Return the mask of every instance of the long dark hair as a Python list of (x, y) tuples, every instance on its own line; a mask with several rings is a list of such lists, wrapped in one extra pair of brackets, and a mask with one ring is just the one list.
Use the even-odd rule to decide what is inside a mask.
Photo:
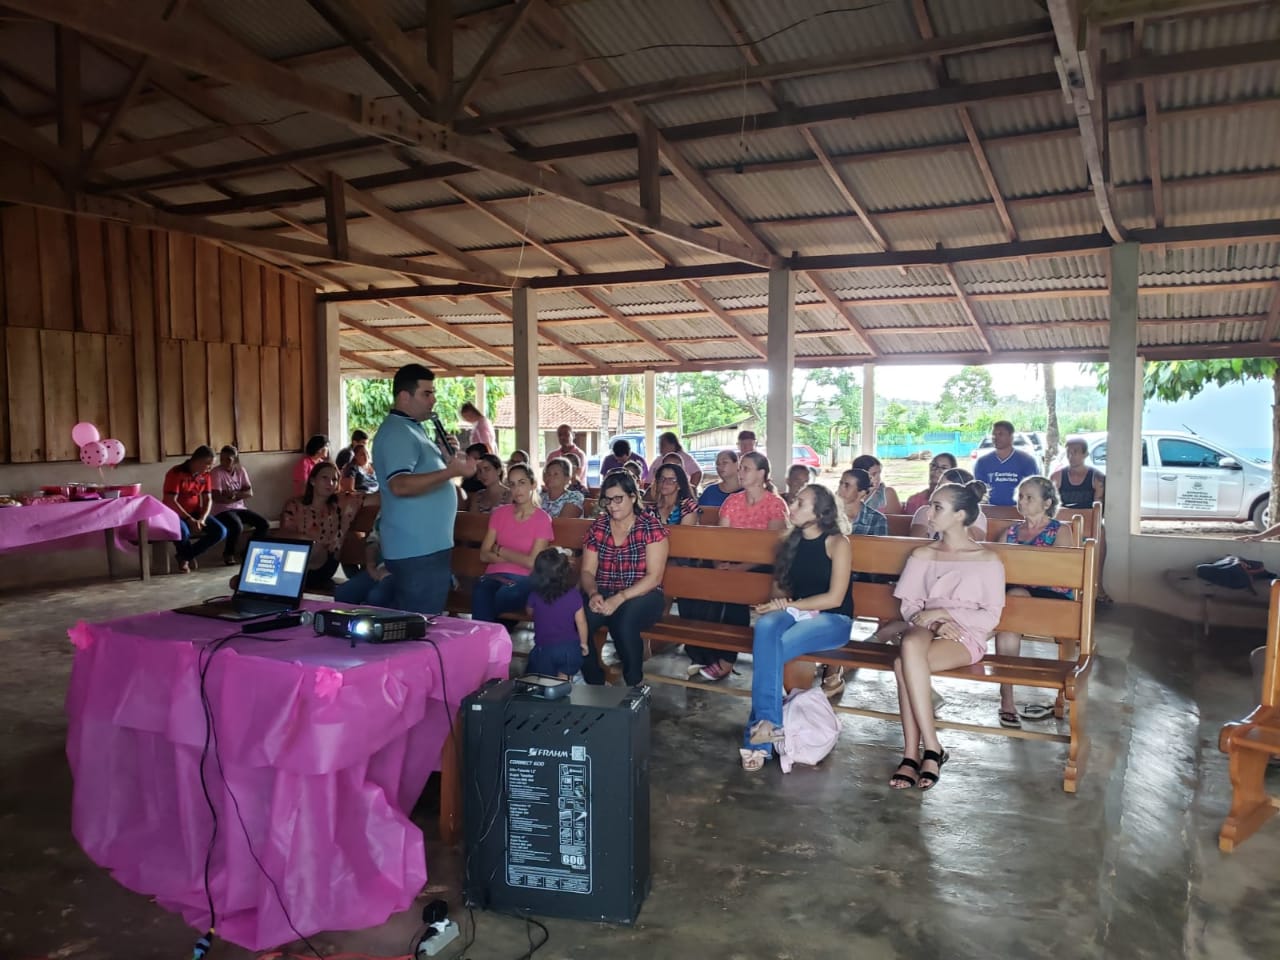
[[(847, 523), (833, 493), (827, 487), (814, 483), (807, 485), (797, 494), (797, 498), (809, 490), (813, 495), (814, 521), (824, 537), (847, 533)], [(775, 581), (788, 591), (792, 588), (791, 577), (793, 564), (804, 536), (804, 527), (794, 527), (779, 545), (775, 562)]]
[(690, 499), (693, 495), (689, 484), (687, 475), (682, 466), (678, 464), (667, 464), (663, 463), (656, 472), (654, 479), (654, 495), (655, 503), (660, 493), (660, 481), (663, 471), (674, 471), (677, 482), (677, 503), (681, 502), (686, 499)]
[(200, 445), (195, 448), (187, 459), (181, 466), (185, 472), (192, 473), (192, 462), (199, 459), (208, 459), (212, 461), (217, 459), (214, 451), (209, 445)]
[[(322, 461), (314, 466), (309, 473), (306, 488), (301, 501), (304, 505), (311, 505), (315, 498), (315, 479), (318, 473), (325, 469), (331, 469), (337, 474), (339, 473), (336, 466), (328, 461)], [(330, 505), (338, 504), (338, 496), (336, 492), (325, 502)]]
[(502, 461), (496, 454), (486, 453), (477, 458), (477, 462), (483, 462), (487, 463), (495, 469), (497, 473), (497, 479), (500, 484), (505, 480), (505, 469)]
[(547, 547), (536, 556), (530, 575), (530, 591), (546, 602), (551, 603), (563, 596), (576, 586), (577, 581), (568, 558), (556, 547)]

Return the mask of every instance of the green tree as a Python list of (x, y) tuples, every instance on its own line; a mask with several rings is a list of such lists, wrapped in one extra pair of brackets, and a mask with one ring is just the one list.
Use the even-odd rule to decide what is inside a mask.
[[(1174, 402), (1195, 397), (1208, 385), (1223, 386), (1257, 380), (1272, 380), (1274, 397), (1273, 412), (1272, 485), (1270, 496), (1272, 520), (1277, 516), (1276, 505), (1280, 503), (1280, 361), (1274, 358), (1237, 358), (1226, 360), (1184, 360), (1147, 362), (1144, 368), (1144, 398)], [(1106, 364), (1093, 364), (1089, 367), (1098, 375), (1098, 391), (1106, 392), (1109, 382), (1109, 370)]]
[(838, 413), (832, 423), (837, 429), (837, 436), (845, 438), (851, 443), (861, 430), (862, 387), (857, 376), (852, 368), (817, 368), (810, 373), (810, 382), (832, 396), (830, 402)]
[(363, 379), (349, 379), (344, 382), (348, 426), (349, 430), (362, 429), (372, 436), (386, 416), (392, 405), (392, 381), (388, 379), (367, 380)]
[(945, 381), (938, 405), (939, 418), (949, 422), (970, 415), (980, 409), (993, 407), (997, 402), (991, 374), (986, 368), (978, 366), (966, 366)]

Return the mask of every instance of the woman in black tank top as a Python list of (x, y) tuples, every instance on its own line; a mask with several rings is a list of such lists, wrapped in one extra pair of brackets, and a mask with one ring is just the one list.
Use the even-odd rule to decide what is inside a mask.
[(789, 511), (793, 528), (780, 545), (775, 568), (774, 599), (755, 607), (760, 615), (754, 630), (753, 648), (752, 707), (740, 752), (744, 770), (759, 771), (769, 757), (782, 728), (783, 668), (788, 661), (804, 654), (841, 647), (849, 640), (852, 623), (851, 548), (844, 531), (845, 519), (831, 491), (815, 483), (801, 489)]

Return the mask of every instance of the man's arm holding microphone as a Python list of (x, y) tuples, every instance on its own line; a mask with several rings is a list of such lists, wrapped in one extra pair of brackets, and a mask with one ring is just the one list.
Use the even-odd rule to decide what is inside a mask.
[(445, 458), (444, 469), (422, 473), (403, 472), (392, 475), (386, 483), (392, 492), (398, 497), (409, 497), (422, 495), (451, 482), (457, 477), (472, 477), (476, 471), (476, 463), (455, 449), (454, 445), (450, 443), (438, 419), (434, 416), (430, 419), (435, 425), (438, 443)]

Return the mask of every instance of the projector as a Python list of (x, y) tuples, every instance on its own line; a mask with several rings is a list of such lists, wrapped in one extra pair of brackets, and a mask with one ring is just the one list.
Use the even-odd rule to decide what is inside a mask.
[(426, 635), (428, 623), (427, 618), (420, 614), (408, 612), (393, 612), (372, 608), (335, 608), (314, 613), (313, 626), (316, 634), (351, 639), (353, 647), (357, 641), (384, 643), (418, 639)]

